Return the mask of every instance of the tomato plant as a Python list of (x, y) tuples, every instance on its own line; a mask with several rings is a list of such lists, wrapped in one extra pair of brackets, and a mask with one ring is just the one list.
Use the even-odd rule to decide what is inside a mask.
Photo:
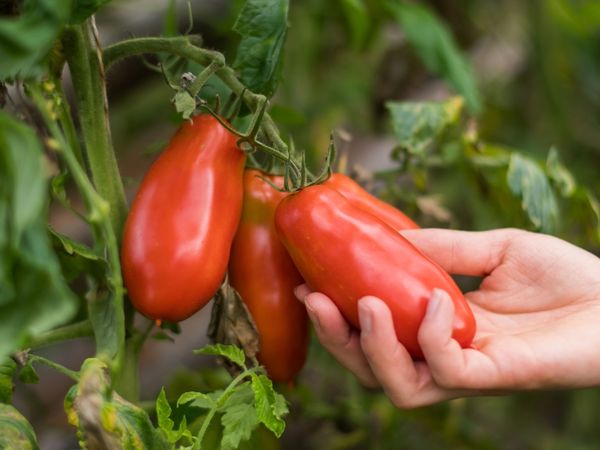
[(243, 187), (242, 179), (245, 155), (237, 146), (235, 136), (226, 129), (212, 116), (203, 114), (183, 123), (169, 144), (145, 176), (133, 202), (125, 226), (122, 249), (123, 274), (129, 297), (137, 309), (149, 318), (176, 322), (187, 318), (206, 304), (213, 296), (223, 280), (227, 266), (232, 239), (240, 217)]
[(308, 342), (308, 329), (306, 309), (295, 297), (293, 289), (304, 282), (276, 234), (274, 223), (275, 209), (280, 201), (286, 194), (275, 189), (264, 180), (268, 180), (281, 187), (283, 183), (282, 177), (271, 176), (256, 170), (247, 170), (244, 175), (244, 203), (241, 220), (232, 245), (229, 269), (230, 283), (239, 293), (247, 306), (258, 329), (260, 340), (259, 362), (264, 365), (271, 379), (282, 382), (291, 382), (304, 364), (306, 359)]
[(421, 358), (422, 354), (417, 339), (418, 329), (425, 312), (428, 300), (434, 288), (442, 288), (448, 292), (455, 305), (455, 316), (452, 335), (464, 348), (470, 345), (475, 333), (475, 319), (460, 290), (449, 275), (435, 263), (425, 256), (397, 232), (373, 215), (355, 206), (341, 194), (325, 185), (314, 185), (282, 200), (277, 208), (275, 221), (278, 233), (299, 271), (312, 289), (326, 294), (335, 302), (348, 321), (359, 328), (357, 302), (362, 296), (373, 295), (384, 300), (391, 310), (397, 336), (414, 358)]
[[(382, 393), (363, 389), (312, 340), (305, 369), (298, 373), (306, 354), (306, 315), (290, 290), (301, 278), (274, 240), (271, 219), (276, 198), (288, 205), (331, 186), (343, 194), (325, 208), (320, 197), (302, 206), (305, 234), (314, 237), (311, 245), (292, 246), (292, 254), (317, 263), (330, 258), (329, 270), (315, 273), (311, 284), (326, 291), (338, 282), (353, 293), (331, 291), (350, 320), (355, 320), (354, 293), (385, 295), (411, 281), (411, 294), (388, 300), (402, 324), (416, 324), (431, 286), (445, 286), (462, 303), (447, 277), (368, 213), (372, 213), (397, 230), (419, 225), (474, 229), (516, 226), (555, 234), (597, 251), (600, 234), (600, 204), (598, 200), (598, 63), (596, 43), (598, 2), (549, 1), (532, 9), (527, 2), (453, 2), (428, 1), (346, 0), (335, 2), (268, 0), (201, 2), (154, 0), (141, 9), (135, 3), (104, 0), (3, 0), (0, 13), (0, 447), (201, 449), (296, 448), (502, 448), (508, 439), (515, 448), (593, 448), (600, 438), (594, 420), (600, 402), (596, 391), (450, 402), (414, 413), (395, 410)], [(221, 343), (205, 346), (208, 315), (232, 307), (219, 330), (238, 332), (255, 345), (255, 327), (238, 328), (252, 310), (264, 344), (257, 363), (253, 353)], [(322, 163), (328, 140), (344, 147), (349, 166), (361, 165), (383, 190), (370, 195), (347, 177), (335, 175), (319, 187), (334, 165), (331, 157)], [(229, 253), (242, 200), (243, 165), (295, 194), (288, 197), (254, 178), (248, 185), (241, 225)], [(142, 183), (126, 226), (129, 206), (150, 156), (158, 149), (165, 149)], [(286, 380), (297, 378), (284, 399), (273, 387), (272, 380)], [(415, 222), (376, 197), (409, 206)], [(526, 150), (487, 142), (484, 136), (501, 136)], [(248, 308), (227, 282), (221, 285), (212, 304), (206, 302), (224, 277), (236, 285)], [(414, 263), (401, 267), (390, 248)], [(464, 313), (463, 341), (468, 342), (469, 316)], [(58, 372), (58, 377), (37, 370), (40, 365)], [(515, 434), (514, 416), (524, 431)], [(478, 280), (460, 279), (462, 288)]]

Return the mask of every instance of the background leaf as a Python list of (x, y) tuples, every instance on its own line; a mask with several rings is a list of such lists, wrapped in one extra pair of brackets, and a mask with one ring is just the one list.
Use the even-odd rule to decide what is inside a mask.
[(513, 194), (520, 197), (523, 210), (527, 213), (531, 221), (536, 228), (544, 232), (553, 232), (556, 228), (558, 217), (558, 206), (553, 192), (548, 179), (537, 163), (521, 154), (513, 152), (510, 159), (507, 175), (507, 182), (510, 189)]
[(445, 79), (465, 98), (467, 106), (471, 112), (478, 113), (481, 109), (481, 102), (479, 93), (470, 64), (463, 56), (451, 33), (445, 24), (423, 4), (391, 1), (387, 3), (388, 8), (402, 28), (407, 40), (413, 47), (428, 69)]
[(48, 330), (69, 320), (75, 312), (77, 304), (76, 298), (66, 285), (56, 257), (52, 250), (45, 226), (46, 210), (46, 175), (44, 171), (42, 149), (34, 133), (30, 128), (5, 114), (0, 112), (0, 164), (0, 259), (4, 262), (0, 268), (0, 315), (2, 322), (0, 329), (0, 358), (26, 344), (27, 336)]
[(270, 97), (276, 90), (280, 77), (283, 47), (287, 30), (288, 0), (247, 0), (234, 25), (234, 30), (243, 36), (238, 47), (233, 67), (239, 71), (240, 79), (248, 88), (256, 93), (260, 93)]
[(96, 12), (101, 6), (107, 4), (112, 0), (73, 0), (73, 10), (71, 20), (72, 23), (80, 23)]
[(412, 154), (423, 155), (442, 135), (448, 128), (458, 123), (461, 117), (463, 102), (460, 97), (455, 97), (443, 102), (387, 102), (386, 106), (391, 115), (393, 129), (398, 144)]
[(0, 448), (5, 449), (36, 450), (39, 448), (33, 428), (23, 415), (17, 409), (10, 405), (0, 403)]
[(21, 14), (17, 17), (0, 18), (0, 25), (0, 80), (6, 81), (17, 77), (24, 78), (30, 78), (40, 75), (43, 71), (43, 65), (61, 30), (69, 18), (71, 11), (71, 0), (25, 0), (22, 7)]
[(363, 46), (366, 40), (369, 28), (369, 16), (363, 0), (339, 0), (339, 4), (347, 22), (350, 33), (351, 41), (354, 48), (359, 49)]

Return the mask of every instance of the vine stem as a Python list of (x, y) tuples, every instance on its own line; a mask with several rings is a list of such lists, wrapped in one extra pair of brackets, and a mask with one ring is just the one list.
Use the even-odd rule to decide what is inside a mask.
[(29, 347), (32, 348), (37, 348), (47, 346), (57, 342), (84, 337), (93, 336), (93, 329), (90, 320), (85, 320), (80, 322), (64, 326), (35, 336), (30, 340)]
[[(238, 79), (232, 68), (226, 66), (224, 56), (218, 52), (201, 48), (193, 44), (189, 37), (183, 36), (175, 37), (149, 37), (129, 39), (114, 44), (105, 48), (103, 53), (104, 65), (107, 71), (118, 61), (125, 58), (150, 53), (168, 53), (188, 59), (206, 67), (213, 65), (220, 66), (214, 73), (229, 87), (235, 95), (240, 96), (245, 103), (252, 109), (258, 108), (265, 97), (249, 91)], [(299, 174), (299, 169), (289, 156), (289, 148), (280, 136), (276, 125), (269, 115), (265, 112), (261, 126), (265, 134), (273, 144), (274, 149), (261, 144), (260, 149), (286, 163), (291, 161), (293, 171)]]
[(110, 205), (109, 215), (111, 224), (117, 236), (119, 236), (127, 213), (127, 208), (124, 191), (112, 143), (108, 115), (108, 105), (106, 95), (104, 67), (100, 48), (95, 41), (95, 32), (93, 22), (88, 21), (79, 26), (66, 27), (62, 40), (65, 54), (70, 71), (75, 92), (76, 104), (80, 119), (80, 125), (92, 179), (98, 192)]
[(106, 245), (111, 271), (109, 279), (113, 292), (112, 299), (112, 313), (115, 319), (114, 332), (116, 336), (117, 345), (120, 350), (115, 354), (109, 349), (97, 348), (97, 354), (112, 365), (114, 371), (118, 373), (122, 365), (125, 336), (124, 324), (123, 293), (123, 287), (120, 264), (118, 242), (110, 218), (110, 205), (97, 193), (64, 136), (49, 110), (52, 106), (45, 99), (39, 85), (33, 84), (27, 86), (31, 97), (38, 108), (46, 126), (51, 135), (53, 140), (50, 144), (63, 158), (83, 198), (87, 212), (87, 220), (92, 226), (96, 241)]
[(248, 376), (257, 371), (258, 367), (254, 367), (245, 370), (236, 377), (227, 387), (219, 397), (212, 408), (209, 411), (197, 435), (197, 441), (192, 450), (198, 450), (201, 448), (201, 444), (208, 427), (214, 416), (224, 400), (226, 400), (230, 393)]
[(38, 355), (29, 354), (27, 357), (28, 361), (33, 363), (38, 362), (43, 364), (54, 369), (59, 372), (77, 382), (79, 381), (79, 376), (78, 372), (74, 371), (63, 366), (57, 363)]

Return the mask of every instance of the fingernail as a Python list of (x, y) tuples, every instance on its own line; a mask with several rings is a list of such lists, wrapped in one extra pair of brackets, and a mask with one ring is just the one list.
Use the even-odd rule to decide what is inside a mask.
[(442, 302), (444, 297), (444, 291), (436, 288), (432, 293), (428, 303), (425, 317), (430, 317), (428, 318), (434, 317), (437, 313)]
[(314, 299), (310, 296), (307, 296), (304, 301), (308, 314), (311, 320), (314, 324), (315, 326), (320, 327), (320, 322), (316, 312), (314, 303), (315, 303)]
[(302, 302), (304, 299), (301, 297), (300, 286), (297, 286), (293, 291), (295, 296), (298, 300)]
[(372, 329), (372, 311), (363, 301), (359, 301), (358, 306), (359, 317), (359, 321), (362, 333), (370, 333)]

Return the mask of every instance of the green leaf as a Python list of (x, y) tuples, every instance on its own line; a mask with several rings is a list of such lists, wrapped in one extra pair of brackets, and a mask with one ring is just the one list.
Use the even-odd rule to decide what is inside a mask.
[(190, 406), (205, 409), (209, 409), (215, 406), (217, 400), (223, 392), (222, 390), (218, 390), (207, 394), (199, 392), (187, 392), (181, 395), (177, 402), (178, 406), (183, 404), (190, 403)]
[(11, 358), (7, 358), (3, 361), (0, 361), (0, 403), (10, 403), (14, 389), (13, 376), (16, 370), (17, 366), (15, 361)]
[(76, 279), (79, 275), (83, 273), (87, 276), (91, 276), (98, 280), (103, 279), (109, 268), (108, 262), (97, 254), (89, 247), (68, 237), (56, 231), (48, 226), (54, 249), (58, 256), (60, 263), (62, 272), (66, 280), (70, 282)]
[(0, 403), (0, 448), (4, 449), (35, 450), (39, 449), (36, 436), (32, 427), (25, 417), (15, 408), (11, 405)]
[(71, 20), (72, 23), (80, 23), (96, 12), (101, 6), (107, 4), (112, 0), (73, 0), (73, 10)]
[(477, 145), (467, 147), (467, 156), (470, 162), (480, 168), (502, 168), (507, 167), (510, 161), (510, 155), (512, 154), (513, 150), (507, 147), (500, 146), (495, 144), (491, 144), (483, 142), (478, 142)]
[(544, 232), (553, 232), (556, 228), (558, 220), (558, 206), (553, 192), (548, 179), (538, 164), (534, 161), (517, 152), (513, 152), (510, 159), (507, 175), (507, 183), (513, 195), (517, 196), (521, 198), (521, 207), (527, 214), (532, 224), (538, 229)]
[(259, 422), (254, 405), (245, 403), (233, 405), (226, 409), (220, 421), (224, 427), (221, 445), (222, 450), (234, 450), (238, 448), (240, 443), (249, 439), (254, 429), (258, 426)]
[(169, 419), (172, 411), (168, 401), (166, 395), (164, 387), (162, 387), (156, 402), (156, 411), (159, 428), (160, 428), (164, 431), (169, 432), (173, 430), (174, 424), (173, 420)]
[(166, 450), (172, 447), (165, 438), (165, 434), (162, 430), (154, 428), (146, 412), (137, 406), (125, 400), (110, 388), (111, 384), (108, 366), (98, 358), (89, 358), (82, 364), (79, 383), (69, 391), (65, 399), (65, 409), (69, 423), (77, 427), (81, 446), (85, 449), (89, 446), (81, 444), (92, 442), (103, 442), (103, 448), (113, 448)]
[(559, 161), (558, 152), (556, 148), (552, 147), (549, 152), (546, 162), (546, 169), (548, 176), (557, 187), (558, 190), (563, 197), (570, 197), (575, 193), (576, 187), (576, 182), (571, 172)]
[(366, 40), (369, 27), (369, 16), (363, 0), (339, 0), (340, 6), (349, 27), (352, 45), (356, 49), (361, 49)]
[(252, 91), (271, 97), (276, 90), (281, 75), (282, 53), (287, 30), (288, 0), (247, 0), (234, 25), (234, 30), (239, 33), (242, 37), (237, 50), (233, 66), (239, 73), (241, 82)]
[(467, 106), (471, 112), (478, 113), (481, 109), (481, 101), (474, 77), (470, 65), (462, 55), (451, 33), (443, 22), (423, 4), (392, 1), (387, 1), (387, 7), (402, 28), (407, 40), (414, 48), (428, 69), (447, 80), (466, 101)]
[(422, 156), (436, 143), (450, 127), (458, 125), (462, 116), (463, 100), (459, 97), (454, 97), (442, 102), (387, 102), (386, 106), (390, 112), (395, 136), (400, 146), (412, 154)]
[(245, 383), (238, 386), (227, 399), (221, 409), (224, 413), (221, 418), (221, 422), (223, 426), (223, 434), (221, 444), (221, 448), (225, 450), (238, 449), (240, 442), (250, 439), (252, 432), (260, 423), (258, 419), (255, 407), (255, 397), (252, 389), (250, 383)]
[(54, 196), (66, 205), (69, 201), (66, 192), (66, 185), (69, 179), (69, 173), (63, 170), (59, 175), (55, 176), (51, 179), (51, 189)]
[(177, 112), (181, 113), (183, 118), (186, 119), (190, 118), (194, 112), (196, 108), (196, 103), (193, 97), (186, 91), (177, 91), (172, 101), (174, 104)]
[(30, 128), (4, 113), (0, 112), (0, 208), (0, 315), (2, 322), (0, 329), (0, 359), (26, 344), (28, 336), (49, 330), (70, 320), (77, 309), (77, 300), (66, 284), (57, 259), (52, 250), (45, 225), (47, 214), (46, 206), (47, 176), (44, 169), (42, 148), (34, 133)]
[(210, 345), (194, 351), (195, 354), (213, 355), (220, 356), (226, 358), (235, 364), (242, 368), (246, 369), (245, 362), (245, 356), (243, 350), (235, 346), (231, 345), (216, 344), (214, 345)]
[(594, 224), (593, 225), (594, 235), (598, 242), (600, 242), (600, 203), (593, 193), (587, 189), (581, 189), (583, 193), (585, 199), (589, 207), (591, 215), (593, 219)]
[(18, 378), (21, 382), (29, 384), (35, 384), (39, 382), (39, 377), (37, 373), (33, 367), (31, 362), (32, 361), (28, 360), (25, 366), (23, 366), (19, 372)]
[(283, 408), (281, 400), (277, 398), (278, 394), (274, 391), (272, 383), (270, 379), (264, 375), (260, 375), (252, 374), (251, 386), (255, 397), (255, 406), (258, 419), (262, 423), (278, 437), (281, 436), (285, 428), (285, 423), (281, 418), (287, 411), (287, 407)]
[(24, 79), (35, 77), (43, 73), (46, 60), (61, 30), (69, 18), (71, 11), (71, 0), (24, 0), (19, 17), (4, 17), (0, 18), (0, 68), (0, 80), (9, 81), (18, 77)]
[(176, 0), (168, 0), (166, 10), (164, 15), (162, 36), (169, 37), (178, 36), (178, 26), (177, 7)]
[(122, 337), (115, 330), (121, 329), (116, 322), (117, 315), (114, 303), (109, 293), (102, 289), (96, 288), (89, 291), (86, 297), (88, 301), (88, 315), (93, 328), (96, 345), (96, 352), (97, 356), (108, 360), (114, 359), (121, 350)]

